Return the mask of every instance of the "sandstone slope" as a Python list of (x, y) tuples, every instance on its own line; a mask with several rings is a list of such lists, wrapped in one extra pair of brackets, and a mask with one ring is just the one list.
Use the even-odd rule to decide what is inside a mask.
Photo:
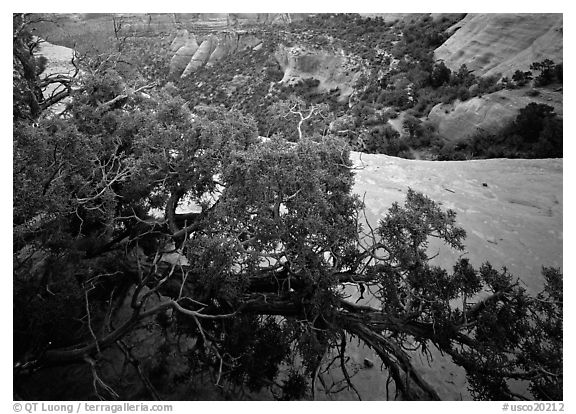
[(509, 123), (513, 121), (518, 114), (520, 109), (532, 102), (553, 106), (556, 112), (561, 118), (563, 115), (562, 94), (548, 89), (537, 89), (541, 93), (535, 97), (527, 96), (527, 89), (509, 90), (505, 89), (480, 97), (476, 97), (463, 102), (458, 100), (449, 104), (437, 104), (429, 113), (428, 118), (437, 125), (439, 134), (449, 140), (456, 140), (468, 138), (480, 130), (496, 134)]
[[(563, 223), (562, 160), (518, 160), (500, 159), (469, 161), (424, 161), (408, 160), (382, 155), (352, 153), (352, 158), (358, 169), (353, 191), (365, 198), (367, 219), (375, 226), (394, 201), (403, 204), (408, 187), (421, 192), (457, 212), (457, 221), (467, 232), (466, 253), (475, 267), (488, 260), (496, 267), (507, 266), (510, 272), (524, 283), (530, 293), (539, 292), (544, 285), (540, 272), (542, 266), (562, 267), (563, 253)], [(430, 365), (418, 354), (413, 355), (415, 364), (422, 372), (423, 376), (445, 400), (470, 399), (464, 370), (452, 363), (450, 359), (431, 349), (434, 359)], [(386, 376), (378, 369), (361, 369), (355, 378), (357, 387), (365, 399), (386, 399)], [(450, 269), (459, 255), (438, 244), (431, 243), (430, 254), (440, 251), (436, 264)], [(373, 351), (363, 346), (357, 347), (350, 346), (352, 361), (361, 364), (364, 358), (379, 360)], [(354, 393), (342, 392), (336, 399), (355, 399)], [(349, 287), (347, 292), (357, 296), (356, 289)], [(523, 384), (515, 384), (516, 391), (523, 391)], [(358, 303), (371, 303), (370, 299)]]
[(453, 34), (445, 43), (435, 50), (435, 59), (442, 59), (450, 69), (457, 70), (463, 63), (478, 76), (493, 75), (510, 76), (517, 69), (528, 70), (531, 63), (548, 58), (557, 63), (563, 62), (563, 14), (469, 14), (449, 29)]

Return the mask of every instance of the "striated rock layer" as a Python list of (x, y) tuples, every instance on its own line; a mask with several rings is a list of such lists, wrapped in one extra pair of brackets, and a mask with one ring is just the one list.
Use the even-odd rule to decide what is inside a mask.
[(435, 57), (444, 61), (449, 68), (456, 71), (463, 63), (478, 76), (492, 75), (503, 76), (511, 76), (515, 70), (528, 70), (531, 63), (548, 58), (558, 63), (563, 61), (563, 14), (469, 14), (449, 29), (453, 34), (445, 43), (435, 50)]
[(175, 54), (171, 60), (170, 65), (170, 76), (180, 76), (192, 59), (199, 47), (195, 36), (184, 29), (176, 37), (172, 43), (171, 49), (177, 48)]
[(185, 29), (181, 29), (177, 34), (170, 46), (171, 51), (175, 53), (170, 63), (170, 76), (186, 78), (202, 67), (210, 66), (223, 59), (237, 52), (250, 49), (256, 49), (261, 46), (262, 42), (259, 38), (250, 34), (233, 31), (229, 31), (208, 35), (198, 44), (196, 36)]
[(181, 77), (186, 77), (197, 70), (205, 65), (208, 61), (212, 53), (216, 48), (218, 41), (214, 36), (210, 36), (202, 42), (192, 57), (182, 74)]

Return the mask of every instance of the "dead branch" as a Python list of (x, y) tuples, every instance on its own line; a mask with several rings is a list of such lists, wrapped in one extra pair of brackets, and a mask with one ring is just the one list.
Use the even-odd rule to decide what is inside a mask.
[(352, 388), (355, 393), (357, 397), (360, 401), (362, 400), (361, 396), (354, 384), (352, 382), (350, 376), (347, 371), (345, 358), (346, 344), (346, 337), (344, 331), (341, 334), (341, 340), (339, 354), (340, 364), (341, 370), (347, 383), (349, 388)]
[(89, 364), (92, 374), (93, 378), (93, 388), (96, 396), (101, 400), (107, 400), (99, 393), (99, 388), (101, 388), (109, 394), (115, 400), (119, 398), (119, 395), (109, 386), (101, 379), (97, 372), (96, 367), (97, 362), (93, 359), (87, 356), (83, 359)]

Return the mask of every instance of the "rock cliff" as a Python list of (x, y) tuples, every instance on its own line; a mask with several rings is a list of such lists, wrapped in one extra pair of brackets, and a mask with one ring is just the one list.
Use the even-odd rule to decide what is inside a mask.
[[(321, 93), (339, 90), (339, 99), (345, 102), (354, 91), (354, 87), (363, 72), (360, 59), (346, 54), (341, 50), (329, 50), (306, 47), (300, 45), (288, 46), (280, 45), (275, 51), (274, 56), (284, 74), (281, 82), (285, 84), (295, 83), (301, 80), (311, 78), (320, 81), (316, 91)], [(185, 78), (189, 77), (200, 68), (212, 66), (219, 62), (236, 53), (247, 50), (257, 50), (263, 45), (262, 40), (248, 32), (229, 30), (207, 35), (199, 43), (196, 36), (186, 30), (179, 30), (171, 45), (171, 49), (174, 54), (170, 64), (170, 76)]]
[(253, 35), (245, 32), (231, 31), (223, 31), (216, 34), (211, 34), (204, 36), (199, 44), (196, 37), (193, 33), (189, 33), (186, 29), (180, 29), (176, 35), (171, 45), (171, 51), (175, 53), (170, 63), (170, 75), (174, 77), (179, 77), (186, 78), (199, 69), (205, 66), (210, 66), (232, 54), (245, 50), (256, 49), (262, 44), (262, 41)]

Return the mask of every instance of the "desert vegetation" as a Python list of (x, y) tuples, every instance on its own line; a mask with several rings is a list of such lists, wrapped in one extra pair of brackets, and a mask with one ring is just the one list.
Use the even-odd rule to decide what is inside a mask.
[(552, 107), (544, 104), (532, 103), (521, 109), (516, 119), (498, 134), (491, 134), (484, 131), (480, 131), (469, 139), (456, 143), (445, 145), (440, 149), (439, 159), (446, 160), (461, 160), (477, 158), (561, 158), (563, 154), (563, 125)]
[[(485, 400), (563, 400), (562, 334), (563, 300), (561, 270), (543, 267), (544, 291), (530, 296), (515, 275), (486, 263), (475, 269), (464, 256), (447, 270), (434, 265), (428, 247), (433, 238), (456, 250), (464, 251), (466, 232), (458, 226), (455, 212), (410, 189), (403, 204), (394, 203), (376, 225), (365, 221), (362, 199), (352, 193), (355, 169), (348, 155), (355, 144), (369, 151), (401, 155), (412, 147), (434, 145), (434, 127), (418, 118), (432, 102), (466, 85), (489, 91), (494, 82), (476, 79), (464, 68), (454, 74), (441, 64), (432, 62), (429, 51), (442, 41), (442, 31), (451, 21), (434, 22), (425, 18), (398, 27), (374, 18), (359, 26), (355, 16), (322, 16), (300, 23), (312, 40), (322, 30), (329, 45), (339, 32), (343, 48), (364, 37), (366, 60), (382, 65), (374, 46), (389, 42), (400, 67), (379, 78), (373, 70), (351, 108), (312, 93), (314, 80), (299, 85), (268, 87), (281, 76), (268, 53), (276, 45), (267, 38), (264, 49), (238, 54), (211, 72), (202, 68), (192, 81), (168, 80), (168, 56), (160, 52), (170, 39), (161, 35), (124, 37), (112, 32), (102, 37), (110, 52), (91, 54), (76, 44), (72, 63), (78, 70), (68, 76), (43, 76), (44, 61), (33, 54), (40, 40), (31, 34), (35, 16), (14, 15), (13, 40), (13, 194), (14, 393), (21, 399), (59, 399), (57, 385), (65, 376), (81, 386), (69, 397), (103, 399), (194, 399), (208, 388), (219, 398), (315, 399), (319, 388), (327, 395), (347, 389), (362, 399), (354, 384), (355, 369), (347, 355), (352, 340), (373, 348), (390, 386), (386, 398), (438, 400), (439, 395), (414, 366), (413, 355), (430, 356), (434, 347), (465, 369), (473, 398)], [(529, 154), (547, 150), (554, 157), (560, 123), (549, 107), (534, 105), (521, 112), (508, 134), (523, 137), (517, 147)], [(384, 121), (408, 107), (415, 111), (402, 122), (408, 133), (407, 141)], [(132, 395), (123, 377), (131, 371), (143, 388)], [(63, 85), (60, 93), (46, 97), (42, 89), (48, 82)], [(371, 306), (356, 304), (354, 299), (365, 292), (375, 298)], [(221, 89), (237, 76), (238, 87), (230, 94)], [(65, 111), (55, 114), (50, 108), (66, 99)], [(521, 395), (510, 387), (518, 380), (527, 386)], [(154, 350), (152, 358), (142, 361), (143, 346)], [(401, 97), (421, 79), (411, 99)], [(359, 293), (348, 294), (345, 284)]]

